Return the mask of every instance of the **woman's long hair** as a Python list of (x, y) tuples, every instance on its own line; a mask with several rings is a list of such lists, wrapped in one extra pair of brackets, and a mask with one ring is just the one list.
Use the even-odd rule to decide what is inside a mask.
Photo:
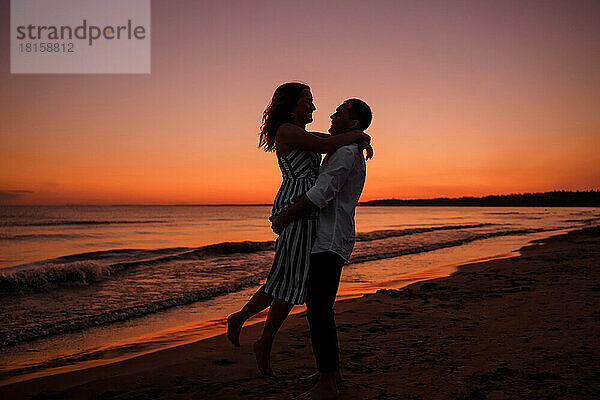
[(260, 129), (259, 144), (259, 148), (263, 147), (266, 152), (276, 150), (275, 139), (277, 129), (284, 123), (292, 121), (293, 111), (301, 96), (304, 89), (310, 89), (308, 85), (297, 82), (290, 82), (280, 85), (274, 92), (271, 102), (263, 113), (262, 123)]

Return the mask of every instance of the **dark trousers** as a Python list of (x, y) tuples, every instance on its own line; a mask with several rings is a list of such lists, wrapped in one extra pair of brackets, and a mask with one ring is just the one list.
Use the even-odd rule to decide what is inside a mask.
[(306, 303), (308, 320), (310, 327), (313, 351), (317, 363), (317, 367), (320, 372), (333, 372), (339, 370), (339, 349), (333, 307), (339, 284), (342, 268), (345, 261), (333, 251), (311, 254)]

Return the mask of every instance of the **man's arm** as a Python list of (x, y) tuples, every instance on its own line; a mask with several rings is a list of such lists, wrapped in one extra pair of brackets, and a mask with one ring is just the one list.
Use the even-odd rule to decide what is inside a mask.
[(298, 219), (320, 209), (304, 194), (293, 206), (286, 209), (280, 214), (271, 218), (272, 223), (271, 227), (276, 234), (280, 234), (285, 226), (292, 221)]
[(271, 217), (272, 228), (275, 233), (280, 234), (285, 226), (292, 221), (307, 215), (317, 210), (326, 206), (337, 194), (339, 190), (347, 180), (349, 172), (354, 164), (356, 151), (350, 148), (344, 147), (335, 152), (328, 161), (326, 168), (320, 173), (314, 186), (293, 205), (285, 210), (277, 216)]
[(309, 133), (322, 137), (330, 137), (331, 135), (331, 134), (319, 132), (314, 131), (310, 131)]

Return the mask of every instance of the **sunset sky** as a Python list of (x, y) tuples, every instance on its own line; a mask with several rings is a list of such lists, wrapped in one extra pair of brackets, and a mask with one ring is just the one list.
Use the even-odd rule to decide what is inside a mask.
[(0, 88), (0, 204), (160, 204), (271, 203), (282, 179), (274, 155), (257, 149), (259, 120), (275, 88), (284, 81), (299, 80), (311, 85), (317, 109), (310, 130), (327, 131), (332, 111), (346, 98), (359, 97), (371, 105), (375, 116), (370, 130), (376, 157), (367, 163), (367, 182), (361, 200), (472, 196), (567, 189), (596, 189), (600, 188), (600, 2), (579, 0), (469, 1), (171, 1), (152, 1), (151, 75), (90, 75), (10, 74), (10, 13), (8, 0), (0, 5)]

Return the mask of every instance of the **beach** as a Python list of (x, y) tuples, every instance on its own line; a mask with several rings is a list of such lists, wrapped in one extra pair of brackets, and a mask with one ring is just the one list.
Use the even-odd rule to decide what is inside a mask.
[[(96, 206), (62, 207), (0, 207), (0, 258), (5, 264), (0, 267), (0, 385), (108, 364), (219, 335), (224, 331), (224, 317), (240, 309), (265, 281), (273, 260), (275, 235), (266, 223), (270, 206)], [(337, 299), (342, 300), (374, 293), (380, 289), (399, 289), (415, 282), (449, 276), (461, 265), (511, 256), (530, 241), (594, 225), (600, 221), (600, 212), (597, 208), (487, 207), (361, 207), (356, 210), (357, 239), (351, 259), (344, 268)], [(249, 322), (260, 322), (264, 314)], [(301, 306), (291, 312), (303, 312)]]
[[(552, 237), (522, 248), (519, 256), (462, 266), (452, 276), (415, 283), (400, 290), (381, 290), (374, 294), (336, 303), (336, 319), (339, 332), (343, 381), (340, 399), (381, 399), (396, 398), (419, 399), (592, 399), (600, 397), (600, 326), (598, 322), (600, 315), (600, 228), (594, 227)], [(272, 356), (277, 379), (258, 377), (251, 345), (260, 335), (262, 323), (244, 328), (241, 348), (234, 348), (223, 335), (108, 365), (41, 378), (0, 387), (0, 396), (4, 399), (34, 398), (115, 399), (177, 398), (208, 399), (258, 398), (287, 399), (308, 390), (312, 383), (303, 379), (315, 370), (305, 315), (301, 313), (286, 321), (275, 342)]]

